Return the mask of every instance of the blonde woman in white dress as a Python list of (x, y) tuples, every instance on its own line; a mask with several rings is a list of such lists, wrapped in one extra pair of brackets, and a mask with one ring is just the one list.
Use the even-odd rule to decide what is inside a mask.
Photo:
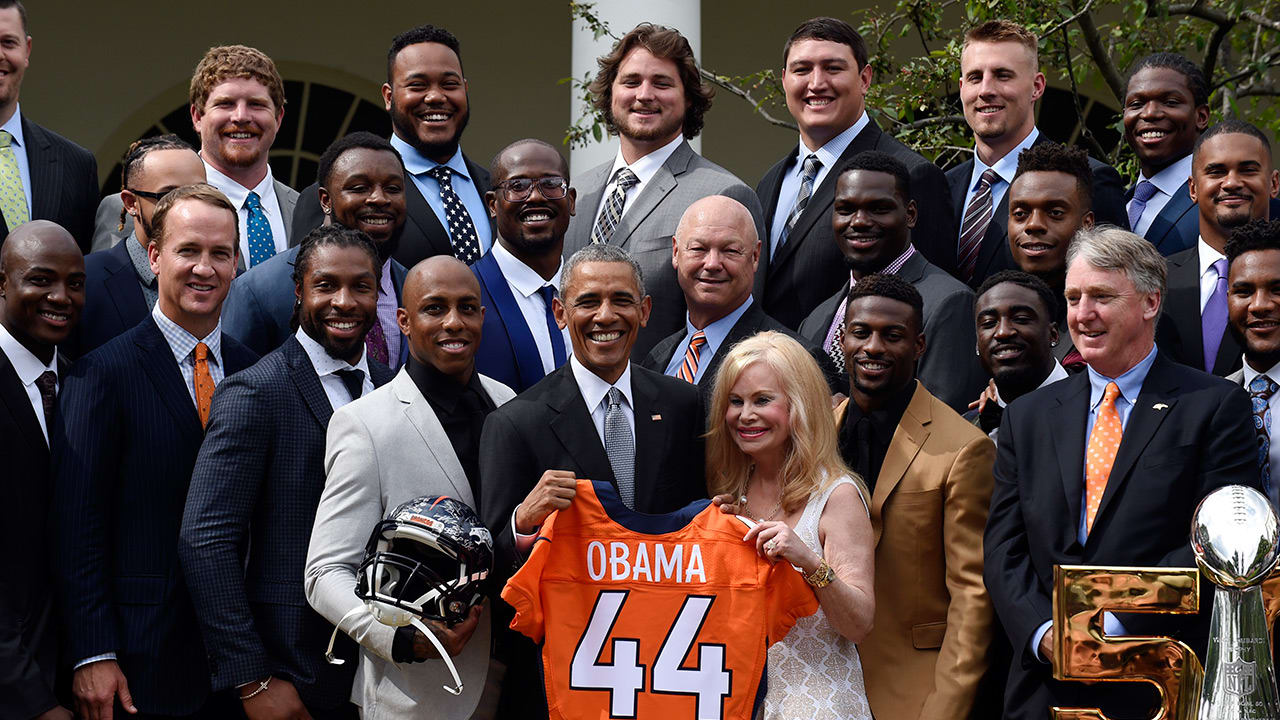
[(870, 632), (874, 610), (873, 535), (867, 507), (865, 484), (841, 461), (827, 386), (815, 361), (798, 342), (778, 332), (763, 332), (734, 345), (720, 367), (713, 390), (707, 444), (708, 485), (721, 508), (758, 521), (746, 537), (766, 559), (794, 564), (814, 589), (821, 608), (815, 615), (800, 619), (784, 640), (771, 646), (768, 656), (768, 691), (759, 717), (765, 720), (871, 720), (856, 644)]

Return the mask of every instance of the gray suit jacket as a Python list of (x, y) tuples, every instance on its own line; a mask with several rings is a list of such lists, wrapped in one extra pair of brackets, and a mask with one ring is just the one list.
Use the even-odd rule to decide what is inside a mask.
[[(640, 361), (661, 340), (684, 327), (686, 308), (683, 295), (671, 263), (673, 234), (683, 213), (695, 201), (711, 195), (723, 195), (735, 199), (747, 207), (756, 223), (758, 235), (763, 236), (763, 212), (755, 192), (733, 174), (699, 155), (684, 140), (627, 208), (609, 242), (628, 251), (642, 267), (647, 292), (652, 298), (653, 307), (647, 326), (641, 330), (632, 352), (633, 359)], [(612, 168), (612, 160), (582, 174), (573, 184), (579, 191), (577, 211), (566, 233), (563, 252), (566, 258), (590, 243), (592, 230)]]
[[(427, 494), (448, 495), (474, 508), (477, 501), (441, 423), (406, 371), (402, 369), (391, 382), (335, 412), (327, 429), (325, 457), (326, 483), (316, 515), (306, 561), (305, 590), (309, 604), (330, 622), (336, 624), (350, 611), (362, 604), (353, 591), (369, 534), (391, 509), (408, 500)], [(423, 718), (449, 720), (470, 718), (481, 696), (489, 665), (490, 634), (489, 608), (463, 652), (453, 659), (465, 686), (462, 696), (454, 697), (441, 687), (452, 680), (442, 660), (400, 665), (391, 660), (394, 628), (381, 624), (366, 612), (347, 619), (340, 627), (361, 645), (361, 657), (350, 699), (363, 709), (363, 720)], [(515, 396), (509, 388), (482, 375), (481, 383), (495, 404), (500, 406)]]
[[(127, 217), (124, 229), (119, 229), (120, 216), (123, 208), (120, 197), (118, 193), (103, 197), (98, 206), (95, 217), (95, 226), (92, 241), (92, 251), (107, 249), (117, 244), (134, 230), (132, 219)], [(291, 237), (292, 220), (299, 193), (278, 180), (274, 180), (274, 188), (280, 207), (286, 237)], [(245, 271), (244, 258), (240, 258), (238, 265), (238, 272)]]

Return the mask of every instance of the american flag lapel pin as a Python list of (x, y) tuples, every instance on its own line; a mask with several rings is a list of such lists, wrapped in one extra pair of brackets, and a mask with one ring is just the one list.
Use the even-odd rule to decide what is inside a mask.
[(652, 414), (651, 417), (651, 421), (652, 421), (656, 422), (661, 420), (662, 416), (659, 414)]

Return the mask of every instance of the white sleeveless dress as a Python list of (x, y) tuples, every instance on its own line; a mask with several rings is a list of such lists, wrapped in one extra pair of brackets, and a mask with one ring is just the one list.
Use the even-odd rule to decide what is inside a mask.
[[(767, 681), (768, 688), (761, 717), (765, 720), (871, 720), (861, 665), (855, 645), (834, 629), (820, 608), (814, 615), (799, 619), (783, 641), (775, 643), (768, 651)], [(835, 482), (823, 492), (810, 498), (794, 530), (798, 538), (818, 554), (822, 554), (818, 529), (820, 516), (832, 492), (843, 483), (858, 486), (847, 476)]]

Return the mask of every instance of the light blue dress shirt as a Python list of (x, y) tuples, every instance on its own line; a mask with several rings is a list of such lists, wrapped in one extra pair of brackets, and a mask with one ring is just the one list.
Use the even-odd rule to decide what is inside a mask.
[[(451, 186), (462, 202), (474, 225), (482, 254), (488, 251), (492, 243), (492, 229), (482, 195), (470, 173), (460, 147), (445, 165), (452, 170)], [(390, 142), (402, 157), (406, 169), (415, 185), (451, 237), (449, 223), (444, 220), (446, 216), (438, 182), (426, 173), (439, 164), (427, 158), (398, 136), (392, 135)]]
[[(694, 377), (695, 384), (700, 382), (707, 367), (711, 364), (710, 360), (720, 348), (728, 334), (736, 323), (751, 305), (753, 298), (749, 296), (740, 306), (727, 315), (711, 323), (701, 329), (704, 333), (706, 340), (699, 353), (699, 365)], [(665, 371), (666, 375), (674, 377), (686, 354), (692, 337), (700, 329), (693, 327), (686, 313), (686, 335), (677, 346)]]
[(870, 123), (865, 110), (859, 119), (852, 125), (816, 150), (809, 150), (801, 139), (798, 145), (796, 161), (782, 177), (776, 206), (769, 234), (770, 246), (770, 258), (775, 257), (780, 246), (778, 242), (791, 210), (794, 206), (800, 190), (804, 160), (810, 154), (816, 155), (822, 164), (815, 177), (813, 188), (814, 194), (837, 163), (854, 138)]
[(32, 190), (31, 179), (27, 154), (27, 148), (22, 130), (20, 103), (10, 119), (0, 127), (11, 134), (13, 138), (12, 146), (25, 196), (28, 212), (28, 217), (33, 217), (32, 206)]
[(988, 169), (993, 169), (999, 178), (990, 185), (992, 208), (998, 207), (1009, 187), (1016, 173), (1019, 153), (1031, 147), (1039, 136), (1038, 128), (1034, 127), (1027, 137), (1007, 154), (989, 166), (982, 161), (975, 150), (973, 157), (974, 164), (967, 192), (964, 210), (961, 215), (962, 220), (967, 212), (982, 174)]

